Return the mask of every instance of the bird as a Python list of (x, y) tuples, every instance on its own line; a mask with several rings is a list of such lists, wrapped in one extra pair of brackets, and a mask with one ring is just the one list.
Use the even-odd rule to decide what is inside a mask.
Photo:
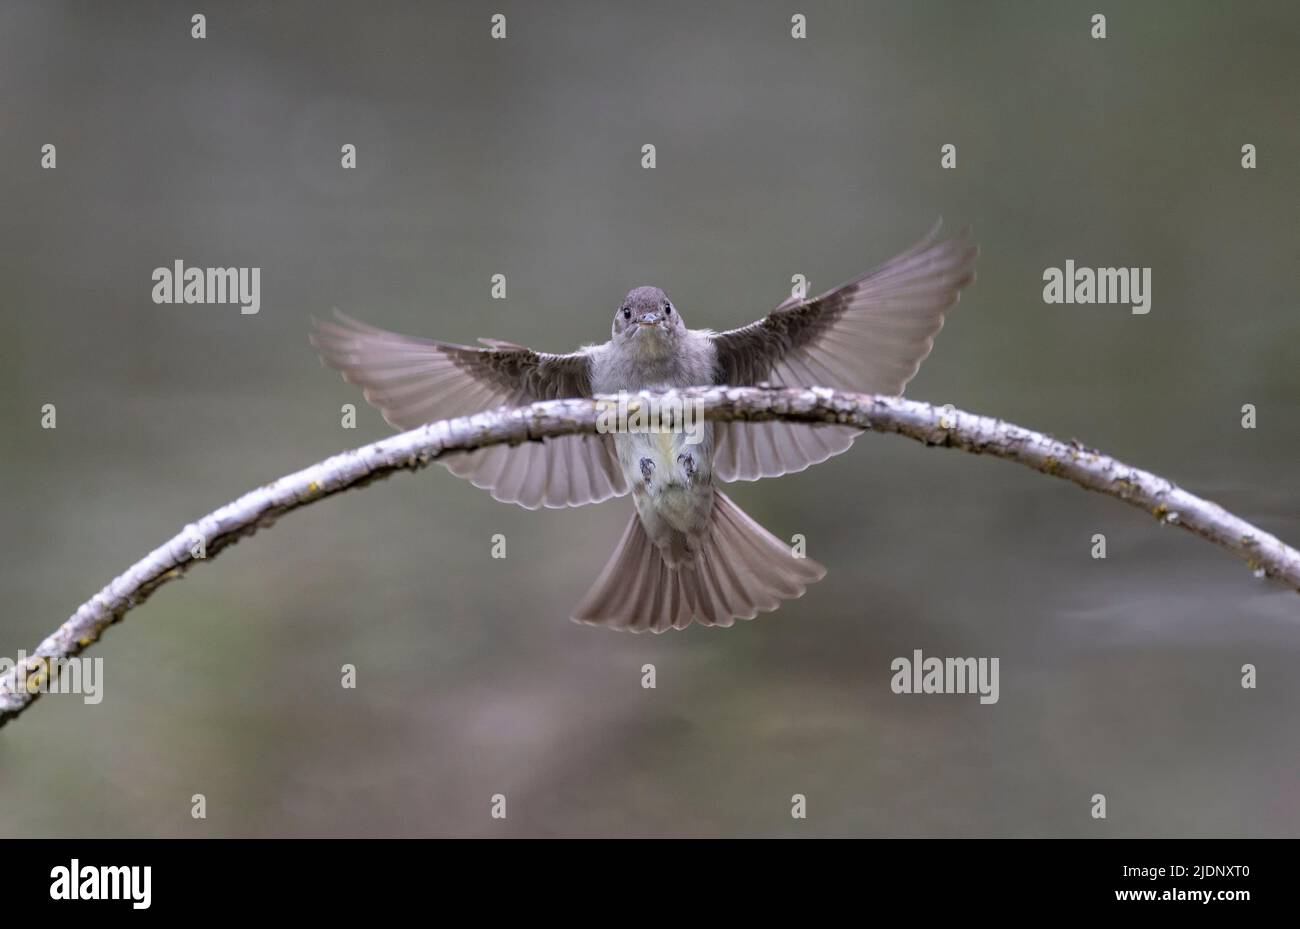
[[(511, 342), (480, 338), (480, 348), (388, 332), (336, 312), (334, 320), (314, 320), (310, 340), (323, 361), (356, 386), (393, 428), (412, 429), (428, 422), (545, 400), (710, 385), (827, 388), (899, 396), (927, 356), (947, 314), (974, 279), (978, 249), (967, 230), (942, 240), (940, 220), (921, 241), (881, 265), (811, 299), (796, 291), (764, 317), (739, 328), (722, 331), (687, 328), (678, 305), (658, 286), (637, 286), (616, 306), (609, 340), (560, 354), (536, 351)], [(578, 622), (621, 630), (658, 633), (691, 625), (726, 627), (776, 609), (825, 576), (825, 568), (762, 528), (718, 484), (763, 479), (798, 472), (847, 450), (861, 431), (853, 426), (770, 422), (710, 422), (690, 445), (681, 429), (671, 433), (615, 432), (566, 436), (447, 455), (439, 462), (499, 500), (531, 509), (575, 507), (631, 495), (634, 509), (602, 572), (571, 615)]]

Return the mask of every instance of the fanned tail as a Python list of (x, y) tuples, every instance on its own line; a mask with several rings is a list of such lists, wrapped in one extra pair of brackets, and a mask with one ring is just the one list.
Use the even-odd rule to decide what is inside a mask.
[(721, 491), (715, 490), (708, 535), (694, 559), (676, 568), (669, 565), (644, 530), (634, 511), (618, 546), (590, 591), (573, 613), (575, 621), (635, 632), (662, 632), (670, 628), (686, 628), (693, 620), (703, 625), (730, 627), (736, 619), (752, 619), (760, 612), (774, 611), (782, 601), (801, 597), (808, 586), (825, 576), (825, 568), (811, 559), (795, 557), (788, 546), (761, 527)]

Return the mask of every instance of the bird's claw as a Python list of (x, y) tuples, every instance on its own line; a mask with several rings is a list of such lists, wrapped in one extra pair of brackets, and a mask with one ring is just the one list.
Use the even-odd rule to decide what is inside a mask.
[(677, 462), (682, 468), (688, 483), (693, 482), (695, 475), (695, 461), (692, 455), (688, 453), (682, 453), (677, 458)]

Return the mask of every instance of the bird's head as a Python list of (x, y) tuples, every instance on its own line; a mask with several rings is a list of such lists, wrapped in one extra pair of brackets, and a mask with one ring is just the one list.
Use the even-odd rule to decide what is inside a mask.
[(676, 335), (685, 328), (677, 309), (662, 289), (651, 286), (642, 286), (631, 290), (620, 304), (615, 314), (612, 327), (612, 338), (616, 341), (653, 351), (671, 345)]

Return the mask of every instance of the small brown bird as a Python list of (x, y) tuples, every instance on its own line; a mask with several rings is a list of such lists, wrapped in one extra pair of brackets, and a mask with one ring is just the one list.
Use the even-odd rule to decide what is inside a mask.
[[(388, 333), (340, 315), (337, 322), (317, 322), (311, 340), (325, 362), (340, 371), (395, 428), (410, 429), (431, 421), (548, 399), (714, 384), (831, 388), (897, 396), (915, 374), (963, 288), (973, 281), (977, 249), (964, 233), (940, 242), (938, 224), (922, 241), (885, 264), (813, 299), (792, 297), (756, 323), (724, 332), (687, 329), (676, 305), (657, 287), (637, 287), (615, 310), (610, 341), (568, 354), (541, 353), (509, 342), (483, 339), (484, 349)], [(722, 627), (776, 608), (782, 600), (799, 597), (826, 572), (749, 519), (714, 483), (774, 477), (804, 469), (846, 450), (860, 431), (851, 427), (766, 422), (708, 424), (699, 443), (689, 445), (685, 433), (626, 432), (563, 437), (512, 447), (501, 445), (443, 459), (448, 469), (505, 502), (528, 508), (578, 506), (633, 492), (635, 511), (601, 575), (575, 611), (574, 620), (639, 632), (683, 628), (693, 621)]]

